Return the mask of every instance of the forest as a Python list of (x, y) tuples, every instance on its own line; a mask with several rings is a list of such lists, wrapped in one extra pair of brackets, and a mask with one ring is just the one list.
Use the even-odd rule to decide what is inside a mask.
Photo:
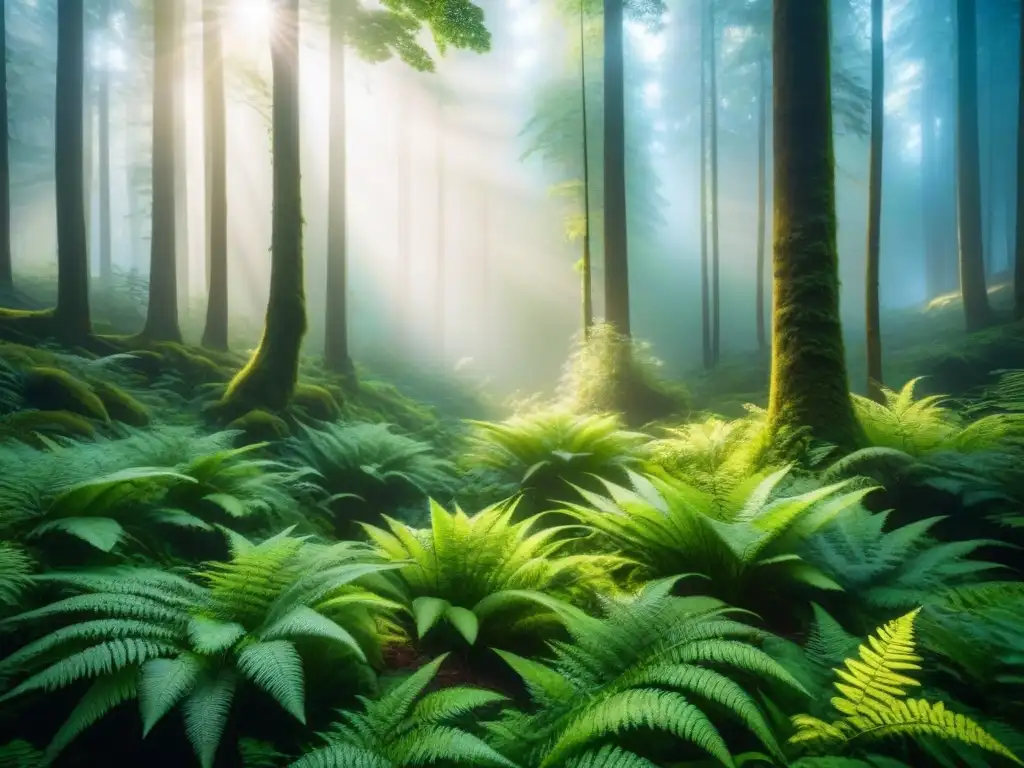
[(1024, 16), (1020, 0), (203, 0), (4, 0), (0, 162), (0, 768), (135, 765), (216, 768), (699, 768), (705, 766), (820, 768), (1000, 768), (1024, 761), (1024, 155)]

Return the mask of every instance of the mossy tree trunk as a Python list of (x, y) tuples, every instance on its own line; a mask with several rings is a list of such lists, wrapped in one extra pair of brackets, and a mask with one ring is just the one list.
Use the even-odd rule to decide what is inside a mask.
[(89, 298), (89, 266), (86, 228), (84, 140), (84, 80), (85, 58), (84, 10), (82, 0), (58, 0), (58, 48), (56, 82), (55, 132), (55, 170), (58, 261), (58, 293), (55, 314), (56, 324), (62, 335), (74, 339), (83, 339), (91, 333)]
[(296, 387), (302, 340), (307, 329), (304, 289), (302, 242), (302, 209), (300, 175), (299, 96), (299, 0), (274, 0), (277, 26), (271, 42), (273, 81), (272, 128), (273, 192), (271, 282), (264, 334), (260, 345), (248, 363), (231, 382), (225, 395), (225, 403), (232, 411), (262, 408), (279, 411), (287, 406)]
[(711, 176), (710, 181), (711, 275), (711, 326), (712, 330), (711, 357), (712, 367), (717, 366), (720, 358), (720, 255), (718, 161), (718, 99), (716, 38), (717, 34), (716, 20), (714, 8), (715, 2), (711, 0), (708, 4), (709, 21), (708, 56), (709, 80), (709, 143)]
[(883, 28), (883, 0), (871, 0), (871, 132), (869, 186), (869, 207), (866, 264), (866, 326), (867, 390), (870, 398), (883, 403), (884, 397), (881, 388), (883, 378), (879, 299), (880, 228), (882, 193), (883, 134), (884, 128), (884, 53)]
[(346, 29), (347, 23), (345, 4), (339, 0), (331, 0), (329, 11), (330, 18), (329, 133), (329, 178), (328, 201), (329, 212), (327, 263), (327, 294), (325, 318), (325, 365), (354, 383), (354, 367), (349, 352), (347, 266), (347, 154), (345, 62)]
[(604, 284), (606, 321), (612, 325), (617, 333), (626, 337), (630, 336), (630, 311), (625, 164), (624, 63), (624, 49), (623, 0), (603, 0), (604, 18), (604, 214)]
[(767, 110), (768, 106), (767, 57), (764, 53), (758, 60), (758, 74), (759, 78), (757, 111), (758, 134), (757, 215), (756, 300), (756, 332), (759, 351), (763, 354), (767, 351), (767, 338), (765, 318), (766, 293), (765, 276), (766, 266), (765, 262), (766, 240), (766, 179), (767, 149)]
[(796, 429), (807, 428), (815, 439), (850, 448), (860, 443), (862, 435), (849, 394), (840, 319), (829, 48), (829, 3), (801, 0), (773, 0), (774, 147), (774, 277), (772, 366), (769, 403), (769, 428), (778, 437), (786, 437)]
[(6, 40), (6, 14), (0, 13), (0, 125), (3, 129), (3, 133), (0, 137), (0, 290), (13, 288), (13, 267), (12, 260), (11, 227), (10, 175), (9, 152), (8, 102)]
[(153, 7), (154, 19), (154, 63), (152, 133), (152, 223), (148, 310), (143, 335), (147, 340), (181, 342), (181, 335), (178, 320), (175, 197), (175, 138), (174, 99), (176, 11), (172, 3), (155, 2)]
[[(99, 232), (99, 276), (102, 281), (109, 281), (112, 275), (111, 201), (110, 159), (110, 69), (106, 62), (101, 64), (99, 73), (97, 114), (98, 126), (99, 204), (98, 218)], [(101, 45), (107, 46), (110, 29), (110, 0), (103, 0), (100, 15)]]
[(708, 143), (707, 118), (707, 68), (709, 43), (708, 24), (709, 12), (707, 6), (701, 6), (700, 17), (700, 140), (700, 175), (699, 179), (700, 195), (700, 264), (701, 298), (702, 360), (705, 369), (710, 369), (713, 365), (713, 353), (712, 346), (709, 271), (707, 203), (707, 147)]
[(959, 271), (965, 323), (968, 332), (979, 330), (991, 324), (993, 320), (986, 287), (982, 226), (978, 110), (976, 7), (974, 0), (956, 0), (957, 26), (957, 103), (956, 107), (959, 252)]
[(1024, 8), (1019, 16), (1020, 49), (1019, 68), (1017, 140), (1016, 193), (1016, 237), (1014, 259), (1014, 317), (1019, 320), (1024, 318)]
[(226, 146), (226, 118), (222, 28), (223, 0), (205, 0), (203, 22), (204, 87), (207, 187), (208, 201), (207, 243), (209, 266), (209, 278), (206, 320), (202, 341), (204, 347), (220, 350), (227, 350), (229, 321), (227, 229)]

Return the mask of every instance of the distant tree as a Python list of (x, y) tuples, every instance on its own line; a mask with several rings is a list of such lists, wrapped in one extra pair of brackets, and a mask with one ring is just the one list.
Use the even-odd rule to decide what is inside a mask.
[(869, 199), (866, 268), (866, 322), (867, 390), (871, 398), (884, 403), (879, 300), (879, 278), (882, 189), (883, 138), (884, 122), (884, 81), (883, 0), (871, 0), (871, 38), (872, 60), (871, 68), (872, 88)]
[(773, 334), (769, 411), (770, 428), (778, 436), (807, 428), (815, 439), (846, 447), (857, 445), (862, 437), (849, 394), (840, 316), (830, 75), (828, 3), (808, 3), (804, 0), (774, 0), (773, 35), (774, 109), (774, 195), (775, 217)]
[(207, 228), (209, 268), (209, 278), (206, 321), (202, 341), (204, 347), (223, 350), (228, 348), (229, 313), (228, 282), (226, 156), (226, 129), (224, 69), (222, 42), (223, 0), (204, 0), (203, 16), (204, 112), (206, 143), (205, 161), (208, 174), (208, 215)]
[(957, 180), (960, 278), (965, 324), (969, 333), (990, 325), (993, 318), (987, 295), (983, 246), (978, 116), (976, 9), (974, 0), (956, 0), (957, 20)]
[(181, 342), (181, 333), (178, 320), (177, 266), (175, 203), (175, 181), (176, 123), (174, 117), (174, 85), (176, 50), (176, 11), (171, 3), (155, 2), (153, 6), (154, 56), (152, 112), (152, 228), (150, 259), (149, 300), (143, 335), (147, 340)]
[[(102, 281), (108, 281), (112, 274), (111, 189), (110, 124), (110, 115), (111, 77), (109, 61), (101, 61), (98, 76), (97, 117), (98, 126), (99, 206), (98, 216), (99, 232), (99, 276)], [(105, 51), (110, 44), (109, 35), (110, 31), (111, 9), (110, 0), (102, 0), (100, 7), (100, 15), (98, 28), (102, 46)]]
[(1018, 96), (1016, 189), (1016, 238), (1014, 255), (1014, 315), (1017, 320), (1024, 319), (1024, 7), (1018, 17), (1020, 41)]
[(624, 77), (624, 33), (623, 0), (604, 0), (604, 94), (603, 113), (604, 135), (604, 273), (605, 319), (620, 335), (628, 337), (631, 332), (630, 321), (629, 269), (627, 225), (625, 114)]
[(7, 72), (6, 13), (0, 13), (0, 125), (3, 129), (2, 141), (0, 141), (0, 290), (11, 289), (13, 285), (11, 233), (11, 217), (9, 143), (8, 97)]

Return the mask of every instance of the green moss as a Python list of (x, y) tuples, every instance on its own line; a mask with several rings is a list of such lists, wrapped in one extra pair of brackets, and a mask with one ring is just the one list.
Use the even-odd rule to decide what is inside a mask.
[(228, 424), (228, 429), (239, 430), (243, 433), (245, 443), (265, 442), (283, 439), (290, 435), (290, 430), (287, 423), (279, 417), (265, 410), (255, 409)]
[(204, 354), (200, 354), (181, 344), (170, 342), (162, 342), (153, 345), (153, 349), (164, 357), (166, 366), (176, 369), (188, 380), (202, 383), (223, 382), (229, 378), (229, 373), (217, 363)]
[(320, 421), (333, 421), (340, 417), (342, 411), (334, 395), (325, 387), (312, 384), (301, 383), (296, 386), (291, 402), (311, 417)]
[(150, 422), (150, 416), (146, 407), (128, 393), (115, 385), (105, 382), (99, 382), (93, 385), (93, 389), (104, 405), (108, 414), (113, 420), (137, 427), (147, 426)]
[(17, 368), (24, 368), (36, 366), (57, 367), (57, 360), (53, 353), (47, 350), (11, 342), (0, 342), (0, 358)]
[(95, 435), (95, 428), (88, 420), (77, 414), (60, 410), (52, 411), (32, 410), (14, 413), (0, 420), (0, 436), (16, 439), (39, 448), (45, 447), (38, 435), (53, 436), (57, 435), (78, 438), (90, 439)]
[(65, 371), (49, 367), (32, 367), (25, 372), (24, 399), (31, 408), (48, 411), (66, 411), (105, 422), (111, 419), (102, 401), (88, 384), (81, 381)]

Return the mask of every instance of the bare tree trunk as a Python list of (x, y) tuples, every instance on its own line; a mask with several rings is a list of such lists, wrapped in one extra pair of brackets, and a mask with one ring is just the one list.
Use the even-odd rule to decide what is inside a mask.
[(977, 62), (976, 11), (974, 0), (957, 0), (957, 27), (958, 33), (957, 56), (957, 152), (959, 255), (961, 291), (966, 327), (969, 333), (991, 325), (993, 319), (988, 299), (985, 276), (982, 223), (979, 151)]
[(883, 381), (879, 296), (880, 237), (882, 190), (882, 172), (884, 137), (884, 53), (883, 30), (883, 0), (871, 0), (871, 31), (871, 129), (868, 226), (866, 264), (866, 324), (867, 390), (870, 397), (878, 402), (884, 402), (881, 386)]
[(701, 266), (702, 351), (704, 369), (710, 369), (713, 365), (709, 274), (707, 202), (707, 146), (708, 142), (707, 129), (707, 68), (709, 43), (707, 18), (708, 12), (706, 6), (701, 6), (700, 87), (700, 185)]
[(150, 260), (149, 301), (143, 335), (149, 340), (181, 342), (181, 335), (178, 319), (175, 174), (176, 134), (174, 81), (177, 55), (175, 50), (176, 12), (172, 4), (157, 1), (154, 5), (154, 61), (152, 135), (152, 224)]
[(579, 19), (581, 122), (583, 206), (583, 221), (584, 229), (582, 241), (581, 268), (582, 298), (582, 321), (584, 338), (589, 337), (593, 322), (593, 293), (590, 212), (590, 187), (587, 95), (586, 91), (587, 85), (585, 57), (584, 8), (582, 0), (580, 0)]
[(13, 273), (11, 231), (11, 209), (10, 186), (8, 103), (8, 93), (5, 14), (0, 12), (0, 125), (3, 129), (0, 145), (0, 290), (13, 288)]
[(60, 332), (68, 338), (82, 340), (91, 333), (89, 298), (89, 268), (84, 191), (84, 80), (85, 58), (84, 10), (82, 0), (58, 0), (58, 50), (56, 80), (55, 144), (56, 215), (58, 254), (58, 291), (55, 319)]
[(329, 146), (329, 173), (328, 206), (330, 213), (328, 229), (327, 276), (327, 297), (325, 317), (325, 363), (328, 369), (343, 374), (351, 383), (355, 384), (355, 370), (350, 356), (348, 332), (347, 269), (347, 174), (345, 56), (346, 20), (342, 4), (335, 2), (330, 5)]
[(174, 9), (174, 83), (173, 88), (174, 152), (174, 195), (175, 257), (178, 298), (178, 312), (181, 317), (188, 317), (190, 302), (190, 258), (188, 212), (188, 202), (186, 89), (188, 36), (187, 32), (189, 0), (176, 0), (172, 5)]
[[(99, 274), (101, 281), (109, 281), (112, 275), (111, 199), (110, 176), (110, 68), (104, 61), (99, 74), (98, 113), (99, 213)], [(105, 45), (110, 29), (110, 0), (103, 0), (101, 11), (101, 21)]]
[(209, 268), (207, 313), (202, 343), (205, 347), (224, 350), (228, 348), (229, 312), (228, 278), (226, 161), (226, 117), (222, 39), (222, 0), (205, 0), (204, 15), (204, 109), (206, 148), (207, 196), (207, 241)]
[(716, 24), (713, 1), (708, 6), (710, 19), (709, 55), (710, 107), (710, 132), (711, 198), (710, 205), (712, 236), (712, 366), (717, 366), (720, 359), (721, 310), (720, 303), (720, 258), (718, 205), (719, 201), (718, 180), (718, 106)]
[(1014, 287), (1014, 315), (1017, 320), (1024, 319), (1024, 10), (1020, 15), (1020, 50), (1018, 98), (1017, 145), (1016, 189), (1016, 236), (1013, 271)]
[(604, 264), (605, 318), (618, 334), (627, 337), (631, 336), (625, 162), (623, 0), (604, 0), (604, 243), (605, 253)]

